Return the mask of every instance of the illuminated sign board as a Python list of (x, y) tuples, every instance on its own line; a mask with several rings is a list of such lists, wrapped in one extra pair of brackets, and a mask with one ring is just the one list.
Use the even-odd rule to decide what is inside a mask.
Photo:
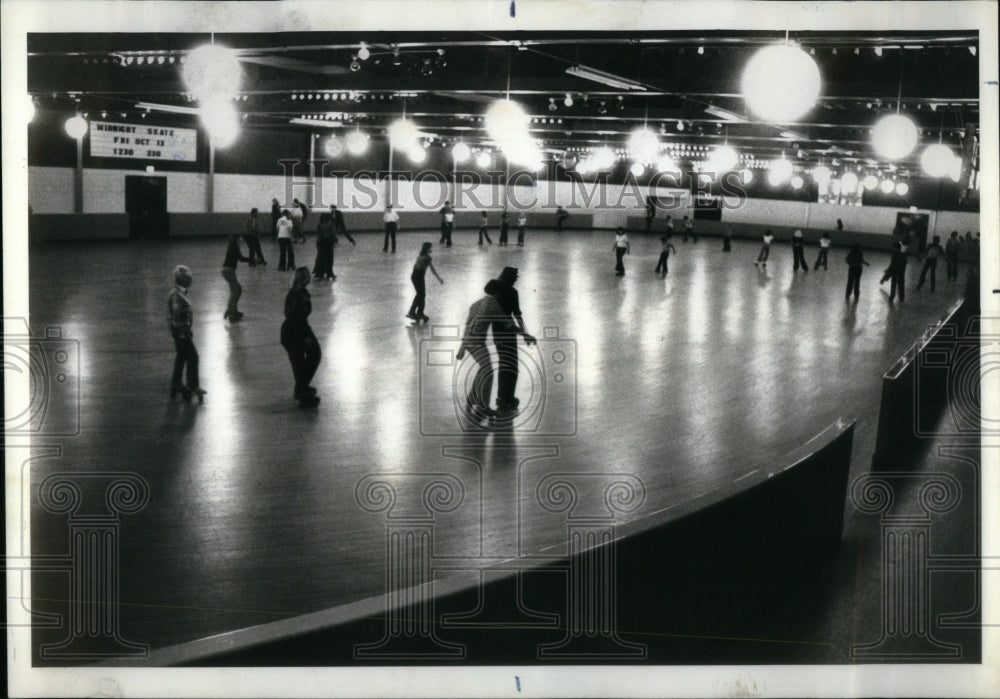
[(90, 156), (95, 157), (106, 157), (185, 162), (194, 162), (197, 158), (197, 130), (159, 126), (92, 121), (90, 125)]

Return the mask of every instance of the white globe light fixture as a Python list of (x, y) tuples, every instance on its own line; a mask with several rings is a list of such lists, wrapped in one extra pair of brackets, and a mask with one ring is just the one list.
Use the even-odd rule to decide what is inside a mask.
[(672, 172), (677, 170), (676, 162), (674, 160), (669, 154), (662, 154), (656, 162), (656, 169), (660, 172)]
[(841, 194), (841, 190), (842, 184), (840, 179), (834, 178), (829, 181), (829, 188), (831, 192), (834, 196), (838, 196)]
[(477, 154), (475, 159), (476, 165), (480, 168), (485, 169), (491, 166), (492, 162), (492, 158), (488, 153), (484, 151)]
[(802, 188), (804, 185), (804, 181), (802, 177), (798, 175), (796, 175), (791, 178), (790, 182), (792, 187), (797, 190)]
[(629, 155), (634, 161), (641, 162), (651, 162), (655, 160), (659, 149), (659, 142), (657, 136), (650, 130), (646, 128), (642, 128), (633, 131), (628, 140), (628, 151)]
[(224, 99), (213, 99), (204, 103), (201, 109), (201, 118), (209, 135), (210, 141), (215, 148), (223, 149), (228, 147), (234, 143), (239, 134), (240, 129), (237, 112), (232, 103)]
[(811, 171), (814, 181), (822, 186), (828, 184), (832, 176), (832, 172), (830, 168), (824, 165), (818, 165)]
[(471, 149), (463, 142), (459, 142), (452, 148), (452, 155), (455, 163), (462, 163), (468, 160), (471, 156)]
[(332, 158), (337, 158), (344, 152), (344, 145), (338, 137), (334, 136), (327, 140), (324, 146), (324, 150), (327, 155)]
[(579, 174), (584, 175), (592, 173), (595, 169), (591, 158), (586, 158), (578, 161), (576, 165), (576, 170)]
[(908, 155), (916, 147), (918, 140), (918, 131), (913, 121), (903, 114), (890, 114), (879, 119), (874, 126), (872, 133), (872, 143), (877, 153), (888, 160), (898, 160)]
[(640, 177), (644, 174), (645, 170), (645, 166), (640, 162), (635, 162), (631, 165), (630, 170), (631, 174), (636, 177)]
[(777, 173), (773, 170), (769, 170), (767, 178), (768, 182), (771, 186), (776, 187), (780, 186), (784, 182), (786, 178), (782, 177)]
[(367, 135), (359, 131), (352, 131), (345, 136), (344, 140), (347, 150), (351, 155), (358, 156), (364, 154), (367, 150), (369, 146), (369, 139)]
[(841, 179), (841, 185), (842, 193), (846, 195), (854, 194), (857, 190), (859, 182), (857, 175), (853, 172), (846, 172)]
[(956, 156), (950, 165), (948, 175), (953, 181), (957, 183), (960, 181), (961, 177), (963, 162), (961, 157)]
[(600, 147), (593, 153), (593, 164), (595, 170), (607, 170), (614, 166), (617, 159), (612, 149), (608, 147)]
[(519, 104), (507, 99), (494, 101), (485, 113), (484, 126), (491, 139), (497, 142), (502, 149), (529, 137), (529, 131), (530, 117)]
[(927, 146), (921, 155), (921, 165), (924, 172), (930, 177), (939, 178), (947, 175), (956, 156), (952, 150), (947, 146), (939, 143)]
[(900, 196), (904, 196), (908, 193), (909, 189), (909, 185), (905, 182), (900, 182), (896, 184), (895, 189), (896, 194)]
[(791, 162), (787, 158), (783, 157), (773, 161), (770, 164), (769, 182), (775, 180), (779, 184), (790, 178), (793, 174), (794, 168)]
[(79, 115), (68, 118), (64, 125), (64, 128), (67, 134), (72, 138), (79, 140), (87, 133), (88, 127), (87, 121)]
[(752, 170), (746, 168), (740, 171), (741, 181), (744, 184), (750, 184), (754, 178), (754, 174)]
[(878, 177), (872, 174), (866, 175), (863, 181), (863, 185), (866, 190), (871, 191), (875, 189), (879, 186), (879, 182)]
[(713, 150), (709, 155), (705, 168), (706, 169), (719, 174), (732, 170), (738, 163), (738, 153), (731, 147), (724, 145)]
[(889, 194), (893, 191), (895, 187), (895, 183), (889, 179), (884, 179), (880, 184), (880, 190), (885, 194)]
[(398, 119), (390, 124), (388, 128), (388, 135), (391, 147), (394, 149), (406, 152), (411, 152), (419, 146), (418, 140), (421, 135), (421, 132), (415, 123), (406, 119)]
[(427, 152), (423, 146), (418, 144), (407, 150), (407, 156), (414, 164), (421, 164), (426, 160)]
[(745, 67), (742, 75), (741, 88), (744, 100), (751, 111), (760, 118), (772, 122), (787, 122), (796, 121), (814, 106), (821, 90), (821, 76), (815, 61), (803, 50), (791, 44), (777, 44), (762, 48), (752, 57)]
[(188, 90), (201, 100), (210, 99), (222, 99), (230, 97), (239, 91), (242, 78), (242, 71), (237, 57), (234, 51), (226, 47), (215, 44), (207, 44), (194, 49), (187, 55), (182, 72), (183, 78)]

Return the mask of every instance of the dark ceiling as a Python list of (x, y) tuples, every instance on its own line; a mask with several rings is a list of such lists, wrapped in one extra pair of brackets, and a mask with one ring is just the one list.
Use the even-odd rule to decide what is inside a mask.
[[(785, 33), (706, 32), (690, 33), (537, 32), (498, 34), (460, 33), (104, 34), (31, 34), (28, 38), (28, 88), (42, 110), (112, 112), (133, 119), (145, 111), (138, 103), (194, 108), (181, 78), (181, 59), (193, 48), (213, 40), (238, 51), (245, 79), (237, 106), (247, 124), (258, 128), (315, 129), (323, 127), (289, 124), (294, 117), (355, 125), (375, 133), (405, 112), (425, 130), (447, 143), (461, 137), (470, 144), (488, 139), (479, 121), (489, 101), (509, 93), (533, 115), (532, 133), (550, 152), (605, 144), (621, 147), (631, 130), (645, 122), (662, 134), (661, 141), (703, 148), (727, 142), (745, 155), (767, 160), (784, 152), (803, 163), (834, 159), (862, 163), (877, 160), (869, 143), (869, 130), (879, 114), (899, 110), (910, 115), (921, 129), (921, 140), (961, 147), (964, 134), (975, 135), (979, 123), (977, 35), (973, 32), (869, 33), (805, 32), (788, 36), (814, 55), (824, 82), (819, 103), (797, 124), (777, 125), (758, 122), (749, 114), (738, 91), (742, 67), (758, 47), (785, 39)], [(638, 89), (615, 88), (565, 73), (567, 68), (581, 64), (638, 83)], [(364, 41), (371, 55), (350, 67)], [(916, 170), (918, 152), (898, 166)], [(191, 121), (194, 117), (181, 114), (167, 118)], [(563, 104), (568, 92), (573, 106)]]

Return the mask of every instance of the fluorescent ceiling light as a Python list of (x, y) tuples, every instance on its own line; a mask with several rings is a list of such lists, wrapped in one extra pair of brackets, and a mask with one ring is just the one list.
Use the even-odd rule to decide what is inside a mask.
[(175, 105), (152, 103), (140, 102), (136, 104), (136, 109), (143, 109), (151, 111), (158, 111), (171, 113), (201, 115), (201, 109), (197, 107), (190, 107)]
[(566, 69), (567, 74), (600, 83), (609, 86), (621, 89), (634, 90), (644, 90), (645, 86), (637, 82), (626, 79), (619, 76), (594, 69), (582, 65), (580, 66), (574, 66)]
[(710, 105), (703, 110), (708, 114), (729, 122), (740, 123), (747, 123), (750, 121), (742, 116), (734, 112), (712, 105)]
[(344, 123), (336, 121), (313, 119), (293, 118), (288, 121), (292, 124), (314, 126), (318, 126), (330, 128), (339, 128), (344, 126)]

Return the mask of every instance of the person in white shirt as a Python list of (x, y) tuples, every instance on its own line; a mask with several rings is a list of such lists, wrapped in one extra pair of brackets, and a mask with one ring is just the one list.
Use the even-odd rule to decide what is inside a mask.
[(527, 220), (524, 212), (521, 212), (517, 220), (518, 231), (518, 235), (517, 246), (524, 246), (525, 233), (525, 229)]
[(766, 262), (769, 256), (770, 246), (773, 240), (773, 235), (771, 230), (767, 229), (763, 238), (763, 243), (756, 261), (755, 262), (755, 266), (760, 265), (766, 268)]
[(292, 244), (293, 234), (293, 223), (291, 213), (287, 210), (283, 210), (281, 215), (277, 222), (277, 234), (280, 256), (279, 260), (278, 271), (291, 271), (295, 270), (294, 252)]
[(697, 242), (697, 236), (691, 221), (686, 214), (683, 218), (683, 225), (684, 229), (683, 236), (683, 241), (686, 242), (689, 235), (692, 239), (692, 242)]
[(623, 261), (624, 255), (630, 253), (629, 242), (623, 228), (618, 228), (616, 234), (616, 240), (613, 246), (616, 256), (616, 276), (623, 276), (625, 272)]
[(827, 260), (829, 249), (831, 245), (831, 239), (830, 234), (825, 230), (821, 235), (819, 243), (820, 247), (817, 259), (814, 265), (813, 269), (817, 271), (821, 264), (826, 271), (827, 267)]
[(391, 237), (391, 249), (392, 253), (396, 253), (396, 234), (398, 229), (399, 215), (393, 208), (391, 204), (387, 204), (384, 216), (385, 230), (385, 237), (384, 241), (383, 252), (388, 252), (389, 248), (390, 239)]
[(292, 234), (294, 242), (305, 242), (305, 237), (302, 231), (305, 215), (303, 206), (298, 199), (294, 199), (290, 213), (293, 226)]
[(450, 206), (450, 201), (446, 201), (444, 206), (440, 211), (442, 216), (441, 229), (441, 238), (439, 242), (446, 245), (446, 247), (452, 247), (452, 235), (454, 224), (454, 209)]

